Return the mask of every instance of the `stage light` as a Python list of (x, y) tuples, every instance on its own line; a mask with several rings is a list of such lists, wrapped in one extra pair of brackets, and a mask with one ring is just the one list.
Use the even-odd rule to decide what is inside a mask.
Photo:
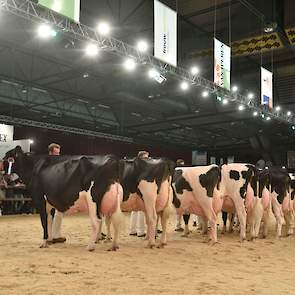
[(97, 25), (97, 29), (99, 33), (99, 34), (104, 35), (108, 35), (110, 32), (110, 26), (109, 24), (105, 22), (102, 22)]
[(238, 109), (239, 111), (243, 111), (245, 108), (245, 106), (243, 105), (239, 105)]
[(267, 116), (266, 119), (267, 121), (271, 120), (270, 116)]
[(189, 86), (188, 82), (185, 81), (181, 82), (180, 87), (180, 88), (185, 91), (186, 90), (188, 90)]
[(50, 25), (46, 24), (42, 24), (38, 27), (37, 34), (38, 32), (38, 37), (45, 39), (52, 37), (55, 37), (57, 33), (56, 32), (56, 31), (52, 29)]
[(146, 52), (148, 49), (148, 43), (146, 41), (142, 40), (140, 40), (139, 42), (138, 40), (137, 47), (140, 52)]
[(209, 93), (209, 92), (205, 90), (205, 91), (202, 92), (202, 96), (204, 97), (208, 97)]
[(224, 104), (228, 104), (228, 98), (227, 100), (226, 98), (222, 100), (223, 105)]
[(295, 126), (293, 124), (291, 128), (293, 129), (291, 130), (295, 130)]
[(279, 112), (281, 109), (281, 107), (280, 106), (276, 106), (275, 109), (275, 111)]
[(136, 62), (133, 60), (135, 59), (129, 58), (125, 60), (124, 64), (123, 64), (125, 69), (129, 71), (133, 71), (136, 67)]
[(29, 143), (32, 144), (34, 144), (34, 140), (30, 139), (29, 138)]
[(253, 114), (253, 116), (256, 116), (254, 117), (258, 116), (258, 112), (256, 111), (254, 111)]
[(191, 69), (191, 74), (193, 75), (197, 75), (199, 72), (199, 68), (197, 66), (193, 66)]
[(232, 88), (232, 92), (237, 92), (238, 90), (238, 88), (235, 84)]
[(87, 45), (85, 49), (86, 55), (91, 56), (96, 56), (98, 53), (98, 48), (95, 44), (91, 44), (91, 43)]
[(288, 111), (287, 114), (287, 116), (291, 116), (292, 115), (291, 111)]
[(249, 93), (248, 95), (248, 99), (253, 99), (254, 98), (254, 94), (253, 93)]

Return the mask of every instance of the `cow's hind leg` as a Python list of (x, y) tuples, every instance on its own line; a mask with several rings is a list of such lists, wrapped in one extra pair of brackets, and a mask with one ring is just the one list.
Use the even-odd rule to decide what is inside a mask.
[(115, 213), (112, 214), (111, 219), (111, 223), (113, 227), (113, 240), (111, 248), (110, 247), (109, 251), (116, 251), (118, 248), (119, 250), (118, 242), (120, 229), (123, 219), (123, 215), (122, 213), (120, 204), (122, 199), (123, 199), (123, 192), (122, 188), (120, 184), (117, 184), (117, 204)]
[(88, 190), (87, 195), (87, 197), (86, 197), (88, 205), (89, 210), (89, 214), (92, 230), (89, 243), (88, 242), (87, 250), (90, 251), (94, 251), (95, 249), (95, 244), (97, 240), (100, 226), (101, 220), (100, 221), (97, 217), (96, 210), (96, 203), (93, 202), (90, 192)]
[(185, 225), (184, 234), (183, 232), (182, 237), (188, 237), (189, 233), (190, 233), (189, 228), (189, 224), (190, 214), (185, 214), (184, 213), (183, 218)]

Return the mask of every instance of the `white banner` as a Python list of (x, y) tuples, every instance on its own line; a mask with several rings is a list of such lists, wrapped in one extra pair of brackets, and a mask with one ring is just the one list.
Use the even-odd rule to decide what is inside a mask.
[(271, 108), (273, 108), (273, 73), (261, 67), (261, 104), (269, 106)]
[(177, 13), (173, 10), (168, 7), (157, 0), (154, 0), (154, 56), (159, 59), (166, 63), (168, 63), (176, 67), (177, 65)]
[(13, 140), (14, 128), (14, 126), (7, 125), (3, 124), (0, 124), (0, 142), (4, 142), (11, 141)]
[(15, 148), (17, 145), (21, 146), (23, 151), (26, 152), (30, 152), (30, 140), (28, 139), (22, 139), (24, 140), (19, 140), (3, 142), (0, 142), (0, 160), (3, 159), (3, 158), (8, 151)]
[(230, 90), (230, 82), (231, 60), (231, 48), (218, 40), (214, 37), (214, 83), (219, 86), (224, 88)]

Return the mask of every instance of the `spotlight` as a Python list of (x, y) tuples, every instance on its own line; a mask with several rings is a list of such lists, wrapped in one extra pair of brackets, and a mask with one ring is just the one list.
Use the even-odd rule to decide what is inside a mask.
[(295, 130), (295, 126), (293, 124), (291, 128), (293, 129), (291, 130)]
[(148, 49), (148, 43), (146, 41), (142, 40), (141, 40), (137, 43), (137, 47), (140, 52), (146, 52)]
[(148, 72), (148, 76), (151, 78), (155, 78), (155, 76), (159, 75), (159, 71), (158, 73), (155, 69), (150, 69)]
[(98, 53), (98, 47), (94, 44), (88, 44), (85, 49), (86, 55), (91, 56), (96, 56)]
[(232, 88), (232, 92), (237, 92), (238, 90), (238, 88), (235, 84)]
[(89, 75), (86, 71), (83, 75), (83, 78), (88, 78), (89, 76)]
[(131, 71), (135, 69), (136, 67), (136, 62), (133, 60), (135, 59), (129, 58), (125, 60), (124, 64), (123, 64), (126, 70)]
[(228, 98), (227, 100), (226, 98), (222, 100), (223, 105), (224, 104), (228, 104)]
[(278, 113), (281, 109), (281, 107), (280, 106), (276, 106), (275, 109)]
[(156, 81), (160, 84), (164, 82), (165, 80), (166, 82), (166, 78), (162, 75), (156, 70), (154, 69), (150, 69), (148, 72), (148, 76)]
[(193, 75), (197, 75), (199, 72), (199, 68), (197, 66), (193, 66), (191, 69), (191, 74)]
[(45, 39), (52, 37), (55, 37), (56, 35), (56, 31), (52, 29), (50, 25), (46, 24), (41, 24), (38, 28), (37, 32), (39, 37)]
[(182, 83), (181, 81), (180, 88), (185, 91), (186, 90), (189, 88), (189, 84), (185, 81), (183, 81)]
[(221, 102), (222, 100), (222, 98), (218, 96), (217, 95), (216, 99)]
[(248, 99), (253, 99), (254, 98), (254, 94), (253, 93), (249, 93), (248, 95)]
[(238, 109), (239, 111), (243, 111), (245, 109), (244, 105), (239, 105)]
[(29, 138), (29, 143), (32, 144), (34, 144), (34, 140), (30, 139)]
[(264, 120), (265, 117), (265, 114), (263, 113), (262, 112), (261, 116)]
[(253, 114), (253, 116), (258, 116), (258, 112), (256, 111), (254, 111)]
[(266, 118), (267, 121), (271, 120), (271, 119), (268, 115)]
[(287, 114), (287, 116), (291, 116), (292, 115), (291, 111), (288, 111)]
[(202, 94), (203, 97), (208, 97), (209, 93), (208, 91), (203, 91)]
[(110, 32), (110, 28), (109, 24), (105, 22), (102, 22), (98, 24), (97, 29), (99, 33), (99, 34), (104, 35), (108, 35)]

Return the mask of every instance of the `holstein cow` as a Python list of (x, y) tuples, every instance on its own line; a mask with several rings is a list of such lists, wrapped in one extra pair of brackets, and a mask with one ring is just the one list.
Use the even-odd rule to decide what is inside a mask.
[(51, 241), (53, 208), (57, 209), (60, 212), (65, 212), (79, 200), (79, 195), (86, 200), (92, 227), (92, 233), (87, 248), (90, 252), (95, 249), (95, 242), (97, 241), (100, 229), (101, 218), (102, 214), (111, 219), (114, 229), (114, 236), (112, 246), (110, 250), (115, 250), (119, 247), (117, 245), (121, 210), (120, 209), (120, 203), (122, 199), (122, 188), (118, 181), (118, 159), (114, 156), (110, 155), (90, 157), (80, 156), (44, 156), (38, 157), (26, 154), (25, 155), (19, 146), (5, 154), (7, 158), (12, 155), (15, 159), (14, 167), (15, 171), (27, 185), (35, 206), (39, 212), (43, 229), (43, 241), (40, 247), (47, 247), (49, 239)]
[(282, 226), (285, 220), (286, 226), (286, 234), (289, 235), (293, 234), (294, 211), (292, 206), (291, 197), (292, 199), (292, 194), (290, 190), (291, 179), (286, 169), (275, 167), (271, 167), (264, 170), (264, 174), (265, 174), (269, 177), (272, 208), (274, 214), (276, 219), (277, 225), (277, 237), (281, 237), (282, 233)]
[(253, 190), (253, 192), (247, 192), (246, 197), (245, 205), (247, 213), (247, 223), (250, 228), (250, 233), (251, 239), (258, 238), (261, 222), (263, 218), (264, 222), (264, 226), (263, 237), (266, 237), (268, 228), (268, 222), (270, 217), (271, 209), (270, 183), (269, 175), (265, 174), (263, 170), (259, 170), (255, 168), (255, 175), (251, 178), (250, 182), (250, 186), (247, 190)]
[(223, 200), (222, 196), (218, 190), (218, 186), (220, 181), (220, 168), (216, 165), (209, 165), (211, 166), (193, 167), (179, 167), (175, 169), (173, 180), (173, 193), (174, 191), (173, 203), (175, 206), (178, 214), (182, 215), (183, 214), (192, 213), (202, 217), (204, 219), (204, 223), (207, 224), (207, 220), (211, 228), (210, 233), (210, 238), (213, 243), (217, 243), (217, 215), (220, 211), (222, 206)]
[(133, 160), (120, 160), (120, 182), (123, 188), (123, 202), (121, 206), (122, 211), (144, 211), (146, 215), (148, 247), (155, 247), (155, 238), (157, 218), (157, 214), (161, 217), (162, 233), (159, 247), (163, 247), (167, 242), (166, 232), (167, 228), (167, 220), (171, 211), (172, 197), (171, 182), (174, 165), (172, 161), (163, 158), (157, 159), (144, 159), (136, 158)]
[(239, 219), (240, 225), (240, 240), (242, 241), (246, 239), (246, 217), (247, 217), (245, 205), (247, 196), (249, 204), (253, 204), (254, 196), (254, 192), (252, 187), (250, 183), (251, 179), (255, 176), (255, 168), (252, 164), (234, 163), (228, 164), (222, 165), (221, 170), (221, 178), (220, 189), (221, 193), (225, 196), (222, 208), (223, 211), (230, 213), (237, 213)]

